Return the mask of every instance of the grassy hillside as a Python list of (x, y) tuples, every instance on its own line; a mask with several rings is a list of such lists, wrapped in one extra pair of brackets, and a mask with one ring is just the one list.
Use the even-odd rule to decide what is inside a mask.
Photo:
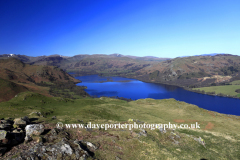
[[(13, 58), (7, 59), (0, 59), (0, 78), (1, 82), (0, 87), (0, 92), (1, 96), (0, 101), (8, 100), (12, 98), (20, 92), (27, 91), (27, 90), (38, 93), (48, 96), (56, 95), (60, 95), (60, 93), (57, 93), (65, 89), (70, 89), (62, 94), (65, 97), (76, 97), (75, 93), (86, 96), (87, 94), (81, 87), (75, 87), (75, 85), (73, 84), (81, 82), (81, 81), (74, 78), (65, 72), (61, 69), (55, 66), (42, 66), (26, 64), (17, 59)], [(72, 89), (73, 85), (76, 89)], [(64, 87), (58, 87), (62, 85)], [(53, 91), (50, 94), (49, 91)]]
[[(83, 123), (85, 124), (89, 122), (101, 124), (112, 123), (134, 123), (128, 119), (138, 119), (137, 123), (162, 123), (191, 124), (197, 122), (200, 124), (200, 129), (177, 129), (174, 131), (169, 129), (166, 133), (160, 132), (158, 129), (154, 130), (146, 129), (148, 136), (137, 136), (142, 131), (138, 129), (128, 130), (130, 129), (108, 129), (107, 131), (100, 129), (92, 129), (90, 132), (85, 129), (68, 129), (68, 132), (76, 139), (89, 141), (95, 144), (99, 144), (100, 148), (95, 153), (96, 158), (101, 159), (115, 159), (116, 156), (122, 159), (194, 159), (198, 160), (202, 158), (209, 159), (238, 159), (240, 155), (239, 151), (240, 147), (240, 116), (235, 116), (227, 115), (205, 110), (193, 105), (171, 99), (159, 100), (145, 99), (129, 102), (115, 99), (105, 98), (94, 99), (90, 98), (85, 98), (74, 100), (55, 97), (47, 97), (34, 93), (26, 92), (21, 94), (7, 102), (0, 103), (0, 118), (11, 117), (19, 117), (27, 115), (33, 112), (40, 112), (45, 117), (35, 117), (39, 122), (55, 126), (56, 122), (71, 123)], [(205, 146), (195, 140), (200, 137), (205, 141)], [(51, 116), (56, 116), (58, 119), (52, 119)]]
[(9, 100), (16, 95), (21, 92), (23, 92), (29, 90), (25, 87), (9, 81), (5, 80), (0, 78), (0, 102), (4, 101), (8, 101)]
[(65, 72), (61, 69), (54, 66), (44, 66), (32, 65), (26, 64), (14, 58), (9, 58), (11, 59), (4, 59), (0, 60), (0, 72), (1, 72), (0, 76), (1, 78), (11, 80), (17, 82), (21, 82), (26, 83), (33, 82), (40, 83), (41, 81), (48, 82), (65, 82), (72, 81), (77, 83), (81, 82), (80, 81), (72, 77)]
[(143, 68), (151, 65), (155, 63), (158, 63), (158, 61), (148, 61), (130, 58), (128, 57), (119, 57), (103, 55), (91, 55), (93, 56), (88, 56), (83, 58), (78, 56), (76, 56), (66, 59), (69, 61), (60, 66), (60, 67), (68, 71), (69, 72), (75, 72), (81, 75), (89, 74), (110, 75), (121, 75), (132, 74), (139, 70)]
[(236, 92), (236, 90), (240, 90), (240, 81), (238, 80), (236, 81), (234, 81), (230, 83), (231, 85), (218, 86), (204, 87), (199, 88), (195, 88), (192, 90), (198, 90), (206, 92), (204, 93), (213, 92), (215, 94), (223, 94), (229, 96), (233, 96), (240, 97), (240, 93)]
[[(219, 83), (232, 81), (233, 78), (237, 76), (239, 81), (240, 65), (240, 57), (231, 55), (218, 55), (214, 56), (197, 56), (178, 58), (173, 59), (155, 64), (150, 67), (148, 67), (141, 69), (136, 77), (146, 81), (150, 81), (170, 84), (182, 86), (186, 87), (195, 88), (202, 86), (209, 86), (213, 83)], [(152, 77), (153, 73), (157, 72), (158, 70), (159, 74)]]

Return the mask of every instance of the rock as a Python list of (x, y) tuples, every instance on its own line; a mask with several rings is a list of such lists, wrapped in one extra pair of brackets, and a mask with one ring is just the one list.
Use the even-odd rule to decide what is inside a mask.
[(25, 141), (26, 142), (33, 140), (31, 136), (27, 135), (26, 134)]
[(56, 116), (53, 116), (52, 119), (56, 119)]
[(75, 140), (74, 142), (78, 147), (79, 150), (83, 151), (85, 155), (81, 158), (86, 158), (90, 156), (91, 155), (93, 155), (93, 152), (92, 152), (84, 145), (82, 141)]
[(50, 152), (51, 152), (52, 157), (51, 155), (52, 160), (53, 159), (56, 159), (60, 157), (62, 157), (64, 160), (65, 158), (63, 157), (69, 156), (71, 156), (73, 154), (73, 150), (69, 144), (63, 140), (63, 141), (57, 143), (53, 145), (49, 145), (44, 148), (45, 151)]
[(1, 156), (6, 152), (7, 148), (8, 147), (0, 147), (0, 156)]
[(0, 124), (10, 124), (12, 122), (9, 120), (0, 120)]
[(61, 147), (61, 152), (65, 153), (69, 155), (72, 155), (73, 150), (72, 149), (70, 146), (71, 145), (65, 144), (64, 143)]
[(12, 125), (10, 124), (6, 124), (8, 123), (4, 124), (0, 124), (0, 130), (10, 130)]
[(98, 149), (97, 148), (95, 145), (90, 142), (86, 142), (87, 146), (93, 149), (94, 150)]
[(4, 145), (8, 144), (9, 140), (8, 139), (8, 132), (4, 130), (0, 130), (0, 146), (4, 146)]
[(35, 137), (34, 138), (33, 140), (34, 140), (38, 143), (42, 143), (43, 142), (43, 138), (39, 136)]
[(196, 141), (205, 147), (205, 141), (200, 137), (198, 138), (194, 138), (195, 142)]
[(16, 128), (20, 127), (21, 128), (25, 127), (27, 124), (27, 122), (21, 118), (16, 118), (15, 120), (14, 118), (14, 123), (13, 127)]
[(166, 129), (165, 131), (164, 128), (159, 128), (159, 131), (162, 133), (166, 133)]
[(44, 126), (41, 124), (30, 124), (32, 125), (27, 125), (25, 129), (26, 131), (26, 135), (31, 135), (29, 136), (34, 135), (39, 135), (43, 133), (44, 131)]
[(22, 120), (26, 121), (27, 124), (30, 124), (30, 121), (28, 117), (26, 116), (25, 116), (21, 118)]
[(30, 124), (32, 125), (27, 125), (25, 129), (26, 130), (26, 134), (25, 141), (30, 141), (32, 140), (32, 136), (35, 135), (37, 136), (42, 134), (44, 131), (44, 126), (41, 124)]
[(146, 137), (147, 135), (147, 131), (145, 131), (145, 130), (141, 128), (140, 131), (139, 135), (142, 136), (142, 135)]
[(0, 140), (6, 139), (7, 135), (8, 132), (4, 130), (0, 130)]
[(59, 131), (58, 129), (54, 128), (52, 129), (51, 129), (50, 133), (51, 131), (51, 135), (56, 136), (58, 135)]
[(12, 126), (13, 122), (13, 119), (11, 118), (6, 118), (2, 120), (1, 121), (0, 123), (3, 124), (11, 124)]
[(23, 141), (24, 137), (25, 136), (23, 131), (22, 130), (18, 130), (16, 129), (14, 130), (10, 133), (12, 138), (14, 139), (19, 143)]

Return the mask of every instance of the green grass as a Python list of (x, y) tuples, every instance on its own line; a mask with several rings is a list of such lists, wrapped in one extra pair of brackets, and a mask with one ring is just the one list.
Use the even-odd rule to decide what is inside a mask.
[(234, 96), (239, 95), (239, 93), (235, 92), (236, 89), (240, 89), (240, 85), (226, 85), (224, 86), (213, 86), (209, 87), (195, 88), (192, 90), (199, 90), (203, 91), (202, 90), (206, 92), (215, 92), (215, 94), (219, 94), (222, 93), (222, 94)]
[(232, 85), (240, 85), (240, 80), (236, 80), (236, 81), (231, 82)]
[[(95, 153), (99, 159), (113, 159), (117, 156), (123, 159), (169, 159), (199, 159), (203, 158), (210, 159), (238, 159), (240, 155), (239, 152), (240, 148), (239, 144), (240, 134), (240, 116), (229, 116), (222, 114), (205, 110), (193, 105), (171, 99), (160, 100), (148, 99), (142, 99), (135, 101), (128, 102), (116, 99), (106, 98), (98, 98), (94, 99), (88, 97), (74, 100), (65, 98), (55, 97), (46, 97), (42, 95), (30, 92), (24, 92), (9, 101), (0, 103), (0, 118), (12, 117), (13, 118), (25, 116), (34, 111), (40, 112), (46, 117), (37, 117), (39, 122), (48, 123), (55, 125), (57, 122), (70, 123), (80, 123), (78, 120), (82, 121), (81, 123), (87, 123), (89, 122), (101, 124), (112, 123), (128, 123), (127, 119), (136, 119), (148, 123), (162, 123), (191, 124), (197, 121), (200, 125), (201, 129), (176, 129), (174, 132), (182, 138), (176, 139), (180, 144), (173, 144), (172, 136), (175, 136), (169, 131), (163, 135), (157, 130), (152, 130), (146, 129), (148, 133), (147, 137), (142, 136), (138, 138), (132, 134), (141, 132), (137, 129), (130, 131), (127, 129), (119, 130), (110, 129), (106, 131), (96, 129), (91, 132), (82, 129), (80, 136), (85, 136), (85, 140), (93, 143), (102, 145), (102, 149), (97, 150)], [(201, 145), (192, 139), (200, 136), (206, 141), (206, 148)], [(70, 132), (77, 137), (76, 129), (71, 129)], [(57, 116), (56, 120), (51, 119), (52, 116)], [(212, 127), (208, 128), (210, 123)]]

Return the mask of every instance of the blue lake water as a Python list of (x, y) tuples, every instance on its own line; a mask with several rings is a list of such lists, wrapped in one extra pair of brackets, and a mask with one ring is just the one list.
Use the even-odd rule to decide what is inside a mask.
[[(240, 115), (240, 99), (229, 98), (225, 97), (213, 96), (202, 94), (191, 92), (178, 87), (161, 84), (149, 83), (144, 82), (134, 79), (125, 78), (121, 77), (100, 77), (97, 75), (91, 75), (87, 76), (74, 77), (80, 80), (83, 82), (76, 85), (83, 86), (87, 86), (86, 92), (92, 96), (98, 96), (96, 97), (105, 96), (115, 96), (134, 99), (132, 100), (139, 99), (149, 98), (158, 99), (166, 99), (173, 98), (177, 100), (186, 102), (192, 104), (194, 104), (200, 107), (208, 110), (215, 111), (221, 113), (236, 115)], [(106, 82), (110, 78), (112, 82)]]

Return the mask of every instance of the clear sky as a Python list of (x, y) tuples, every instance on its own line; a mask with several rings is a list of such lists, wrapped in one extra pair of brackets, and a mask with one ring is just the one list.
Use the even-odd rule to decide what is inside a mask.
[(213, 53), (226, 53), (240, 55), (240, 0), (0, 0), (0, 54), (23, 54), (31, 56), (35, 56), (57, 54), (68, 56), (80, 54), (108, 54), (117, 53), (125, 55), (146, 56), (168, 57), (172, 58), (180, 56), (186, 56)]

